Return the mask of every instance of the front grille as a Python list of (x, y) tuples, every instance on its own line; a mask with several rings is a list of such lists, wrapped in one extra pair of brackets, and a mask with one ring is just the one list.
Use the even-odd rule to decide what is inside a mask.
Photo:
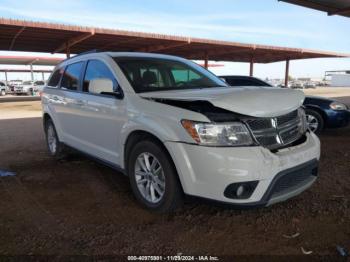
[(292, 112), (285, 115), (284, 115), (277, 117), (277, 121), (278, 125), (282, 125), (294, 120), (298, 117), (298, 111), (296, 110)]
[(293, 171), (286, 174), (278, 178), (275, 182), (270, 192), (270, 197), (273, 198), (278, 197), (289, 192), (302, 186), (306, 184), (310, 181), (316, 176), (318, 172), (317, 163), (312, 163), (314, 164)]
[(252, 131), (255, 131), (259, 130), (272, 128), (271, 123), (271, 121), (267, 121), (267, 119), (252, 119), (247, 121)]
[(298, 112), (298, 110), (293, 111), (293, 112), (280, 116), (272, 118), (260, 118), (250, 119), (246, 121), (255, 138), (259, 144), (270, 149), (277, 149), (285, 146), (298, 140), (302, 135), (304, 131), (303, 127), (304, 123), (302, 118)]

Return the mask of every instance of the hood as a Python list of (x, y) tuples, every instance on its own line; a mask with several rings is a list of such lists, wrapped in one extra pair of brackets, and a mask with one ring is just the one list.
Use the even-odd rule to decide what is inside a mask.
[(185, 90), (178, 90), (154, 92), (140, 93), (140, 97), (148, 98), (163, 99), (185, 101), (207, 101), (217, 107), (241, 114), (256, 117), (274, 117), (288, 113), (298, 108), (303, 104), (304, 98), (304, 92), (290, 89), (280, 89), (267, 87), (249, 88), (245, 87), (241, 88), (217, 87), (219, 88), (209, 88)]
[(318, 96), (311, 95), (307, 95), (306, 97), (305, 95), (305, 101), (306, 99), (311, 100), (315, 100), (327, 102), (331, 102), (336, 101), (335, 99), (322, 97)]

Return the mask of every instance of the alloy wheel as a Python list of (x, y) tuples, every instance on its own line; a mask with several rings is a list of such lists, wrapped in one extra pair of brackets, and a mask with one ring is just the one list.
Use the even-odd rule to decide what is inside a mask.
[(135, 165), (134, 174), (137, 186), (138, 189), (144, 199), (153, 204), (155, 204), (162, 200), (165, 192), (165, 178), (164, 171), (159, 161), (155, 156), (150, 153), (146, 152), (140, 154), (137, 158)]
[(314, 116), (309, 114), (305, 116), (307, 117), (306, 118), (309, 129), (314, 132), (318, 129), (319, 124), (318, 119)]
[(52, 154), (55, 154), (57, 149), (57, 143), (56, 134), (53, 126), (51, 125), (49, 125), (47, 131), (47, 142), (50, 150)]

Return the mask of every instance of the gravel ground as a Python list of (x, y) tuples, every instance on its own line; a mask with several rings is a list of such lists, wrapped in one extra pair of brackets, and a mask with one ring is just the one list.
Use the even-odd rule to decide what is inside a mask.
[[(350, 128), (329, 130), (321, 136), (322, 150), (319, 179), (311, 188), (299, 196), (288, 201), (265, 208), (246, 210), (237, 210), (189, 198), (183, 208), (170, 215), (153, 214), (139, 207), (133, 197), (126, 177), (110, 169), (79, 155), (73, 155), (61, 161), (56, 161), (48, 155), (45, 146), (38, 102), (25, 102), (16, 107), (12, 104), (0, 103), (0, 168), (15, 172), (16, 176), (0, 177), (0, 255), (138, 255), (143, 254), (152, 255), (167, 254), (174, 255), (178, 253), (200, 255), (302, 255), (301, 247), (318, 255), (338, 255), (336, 248), (337, 244), (350, 250), (350, 151)], [(24, 118), (10, 119), (6, 116), (14, 111), (23, 109), (37, 113)], [(284, 237), (296, 233), (301, 234), (293, 239)]]

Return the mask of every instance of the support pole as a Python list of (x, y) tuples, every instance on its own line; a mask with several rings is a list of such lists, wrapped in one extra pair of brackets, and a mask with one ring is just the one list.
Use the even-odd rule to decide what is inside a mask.
[(284, 83), (285, 88), (288, 88), (288, 84), (289, 72), (289, 64), (290, 60), (288, 58), (286, 61), (285, 76), (285, 85)]
[(33, 65), (31, 62), (30, 66), (31, 80), (33, 83), (34, 81), (34, 76), (33, 69)]
[(204, 66), (207, 70), (208, 68), (208, 53), (206, 52), (205, 55)]
[(69, 58), (70, 58), (70, 47), (68, 43), (66, 43), (66, 57)]
[(253, 77), (254, 69), (254, 59), (252, 58), (251, 57), (250, 66), (249, 76)]
[(8, 85), (8, 80), (7, 71), (3, 72), (5, 73), (5, 77), (6, 85)]
[(44, 72), (42, 72), (42, 80), (45, 81)]

